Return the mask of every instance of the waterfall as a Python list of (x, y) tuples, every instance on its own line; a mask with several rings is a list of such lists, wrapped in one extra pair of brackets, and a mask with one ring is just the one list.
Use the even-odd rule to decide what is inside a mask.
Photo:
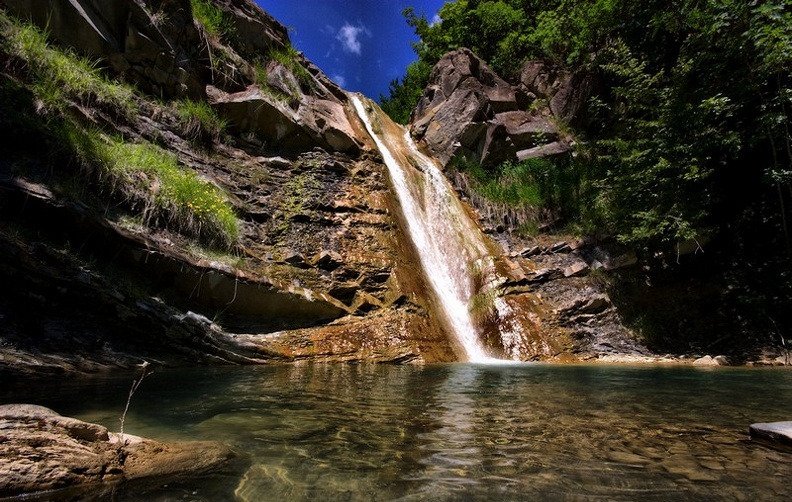
[(387, 130), (376, 131), (362, 101), (357, 95), (350, 95), (355, 109), (378, 148), (387, 167), (411, 240), (417, 251), (428, 285), (454, 337), (470, 362), (486, 363), (500, 361), (490, 356), (484, 346), (470, 310), (474, 303), (474, 296), (482, 291), (481, 285), (491, 276), (493, 260), (479, 228), (469, 216), (435, 161), (420, 152), (407, 131), (387, 121)]

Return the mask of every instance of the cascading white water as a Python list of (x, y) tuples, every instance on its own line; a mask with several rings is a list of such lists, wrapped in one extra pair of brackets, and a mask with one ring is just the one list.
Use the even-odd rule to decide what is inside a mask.
[[(358, 96), (352, 94), (351, 99), (360, 118), (379, 150), (388, 169), (412, 241), (416, 248), (426, 277), (434, 295), (456, 339), (470, 362), (488, 363), (501, 361), (488, 355), (482, 343), (470, 312), (471, 301), (476, 293), (474, 271), (491, 266), (492, 259), (479, 235), (479, 231), (462, 206), (449, 183), (434, 161), (423, 154), (418, 150), (408, 132), (401, 138), (387, 137), (392, 143), (397, 140), (401, 143), (390, 146), (374, 129), (364, 104)], [(399, 152), (408, 162), (415, 163), (417, 169), (398, 161), (391, 148)]]

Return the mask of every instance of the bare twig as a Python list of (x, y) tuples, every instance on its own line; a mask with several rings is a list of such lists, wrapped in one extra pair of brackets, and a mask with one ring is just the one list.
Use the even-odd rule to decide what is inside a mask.
[(131, 386), (123, 413), (120, 419), (120, 434), (123, 439), (124, 433), (124, 425), (126, 416), (131, 403), (131, 400), (133, 395), (140, 385), (145, 377), (152, 373), (148, 371), (149, 363), (150, 362), (144, 361), (140, 366), (142, 370), (141, 376), (137, 379), (133, 380), (132, 386)]

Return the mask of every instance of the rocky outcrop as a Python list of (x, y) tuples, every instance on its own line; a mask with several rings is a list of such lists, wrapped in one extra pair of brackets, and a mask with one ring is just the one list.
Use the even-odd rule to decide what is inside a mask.
[[(558, 128), (557, 121), (566, 121), (580, 111), (578, 98), (585, 95), (584, 91), (572, 90), (572, 79), (565, 84), (559, 84), (561, 90), (552, 89), (558, 97), (548, 106), (542, 97), (531, 91), (535, 89), (534, 81), (541, 80), (542, 70), (537, 68), (531, 86), (512, 86), (489, 69), (486, 64), (468, 49), (459, 49), (445, 55), (432, 70), (429, 83), (411, 118), (411, 131), (415, 137), (424, 141), (431, 152), (445, 165), (458, 154), (486, 165), (497, 165), (505, 161), (563, 154), (569, 150), (569, 140)], [(527, 71), (526, 80), (534, 73)]]
[(528, 61), (524, 65), (518, 82), (513, 85), (498, 76), (470, 50), (462, 48), (445, 55), (432, 70), (428, 86), (411, 117), (411, 131), (416, 138), (424, 140), (428, 148), (444, 164), (459, 154), (484, 165), (495, 166), (505, 161), (558, 156), (569, 152), (572, 139), (560, 125), (577, 124), (583, 116), (588, 99), (597, 89), (598, 82), (595, 74), (584, 72), (571, 73), (543, 61)]
[(528, 98), (534, 100), (539, 99), (546, 103), (555, 118), (563, 123), (573, 125), (580, 121), (589, 97), (598, 89), (598, 80), (595, 74), (584, 71), (574, 73), (559, 68), (542, 60), (535, 60), (524, 63), (517, 88), (526, 94)]
[[(384, 167), (378, 157), (366, 153), (361, 126), (347, 116), (347, 95), (300, 54), (290, 50), (286, 30), (248, 0), (216, 0), (234, 28), (235, 37), (207, 37), (189, 13), (189, 1), (176, 0), (162, 9), (185, 9), (184, 38), (150, 37), (165, 60), (194, 49), (199, 57), (191, 76), (201, 85), (196, 97), (172, 81), (164, 82), (145, 72), (133, 74), (107, 63), (108, 74), (136, 82), (135, 113), (121, 119), (87, 102), (62, 103), (74, 120), (129, 142), (155, 144), (177, 158), (179, 166), (222, 189), (239, 222), (239, 238), (230, 250), (205, 249), (189, 235), (148, 220), (130, 200), (107, 190), (65, 158), (56, 170), (40, 147), (50, 140), (44, 132), (32, 133), (14, 145), (4, 144), (0, 158), (0, 284), (0, 321), (0, 372), (95, 371), (110, 367), (131, 367), (143, 360), (167, 366), (214, 363), (247, 364), (295, 360), (400, 362), (450, 360), (452, 356), (443, 330), (429, 317), (420, 279), (415, 278), (413, 250), (400, 239)], [(227, 133), (196, 144), (185, 131), (177, 108), (159, 101), (167, 82), (178, 96), (199, 98), (207, 88), (215, 109), (229, 122)], [(115, 0), (101, 5), (78, 0), (69, 2), (19, 3), (13, 11), (43, 23), (53, 8), (65, 19), (104, 18), (117, 10), (140, 8), (158, 23), (159, 2)], [(79, 53), (95, 55), (108, 62), (121, 55), (132, 58), (131, 49), (108, 46), (95, 54), (97, 31), (74, 37), (63, 20), (51, 26), (55, 41)], [(2, 76), (3, 89), (25, 89), (31, 77), (17, 66)], [(21, 115), (37, 120), (37, 109), (29, 93), (11, 96)], [(118, 30), (137, 30), (137, 17), (129, 15)], [(253, 84), (257, 65), (266, 69), (266, 81)], [(283, 50), (292, 59), (271, 58), (270, 50)], [(16, 127), (9, 117), (0, 126), (6, 132)], [(157, 26), (143, 19), (140, 34)]]
[(194, 23), (189, 0), (177, 0), (166, 2), (144, 2), (132, 0), (2, 0), (2, 4), (17, 16), (32, 21), (49, 32), (51, 37), (59, 42), (93, 58), (98, 58), (110, 65), (114, 73), (157, 95), (201, 97), (204, 93), (204, 76), (208, 71), (206, 45)]
[(156, 477), (160, 482), (170, 477), (201, 474), (221, 466), (232, 457), (232, 452), (220, 443), (204, 442), (165, 443), (133, 436), (109, 432), (105, 427), (62, 416), (45, 407), (27, 404), (0, 405), (0, 497), (36, 496), (46, 492), (49, 498), (67, 491), (69, 498), (78, 498), (80, 493), (101, 493), (103, 487), (110, 487), (122, 482)]
[[(254, 85), (243, 91), (229, 95), (217, 89), (209, 90), (210, 101), (215, 109), (225, 118), (237, 133), (252, 133), (267, 148), (285, 152), (306, 151), (316, 146), (332, 151), (344, 152), (353, 154), (358, 152), (362, 144), (348, 118), (344, 104), (336, 99), (321, 99), (311, 96), (301, 96), (296, 102), (296, 110), (288, 102), (265, 92), (260, 87)], [(290, 88), (299, 88), (292, 84)]]
[(547, 332), (554, 333), (554, 339), (568, 340), (568, 344), (553, 354), (564, 360), (610, 361), (613, 357), (652, 360), (651, 353), (624, 324), (618, 310), (611, 299), (606, 282), (598, 278), (594, 271), (612, 271), (633, 265), (636, 261), (633, 253), (619, 245), (589, 242), (571, 236), (565, 240), (543, 236), (523, 238), (515, 234), (505, 232), (493, 235), (509, 253), (512, 280), (503, 286), (507, 293), (530, 292), (542, 300), (542, 308), (535, 313)]

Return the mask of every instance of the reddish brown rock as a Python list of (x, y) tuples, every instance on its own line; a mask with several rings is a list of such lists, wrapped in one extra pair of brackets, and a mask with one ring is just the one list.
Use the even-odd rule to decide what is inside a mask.
[(222, 444), (211, 442), (163, 443), (134, 436), (110, 433), (105, 427), (62, 416), (45, 407), (27, 404), (0, 405), (0, 498), (31, 495), (43, 492), (69, 489), (73, 496), (80, 489), (93, 490), (125, 481), (153, 477), (166, 479), (171, 476), (200, 474), (219, 467), (232, 457), (231, 451)]

